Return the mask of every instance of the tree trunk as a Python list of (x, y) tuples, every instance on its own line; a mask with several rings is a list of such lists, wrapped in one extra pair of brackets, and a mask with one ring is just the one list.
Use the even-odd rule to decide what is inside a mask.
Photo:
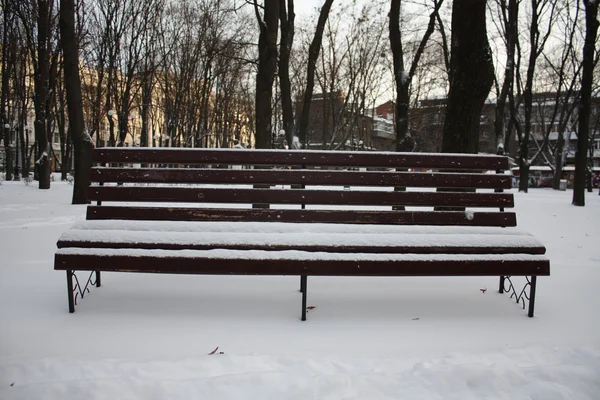
[(20, 141), (21, 163), (21, 176), (25, 179), (29, 179), (30, 165), (30, 158), (28, 157), (29, 139), (29, 131), (25, 129), (20, 138), (21, 142)]
[(11, 138), (10, 128), (1, 128), (5, 130), (4, 136), (5, 158), (5, 180), (9, 181), (13, 179), (13, 170), (14, 166), (13, 157), (13, 149), (12, 145)]
[(405, 71), (402, 39), (400, 27), (400, 22), (401, 0), (392, 0), (390, 8), (389, 29), (390, 42), (393, 58), (394, 77), (396, 86), (395, 123), (396, 127), (396, 151), (411, 151), (413, 146), (408, 142), (410, 137), (407, 138), (408, 130), (409, 87), (409, 79), (408, 72)]
[(528, 192), (529, 184), (529, 177), (530, 167), (528, 159), (528, 135), (524, 133), (519, 149), (519, 177), (520, 175), (519, 184), (519, 191), (526, 193)]
[(309, 122), (310, 108), (312, 100), (314, 85), (314, 80), (317, 60), (319, 55), (324, 30), (333, 1), (334, 0), (325, 0), (325, 2), (321, 9), (314, 37), (309, 48), (308, 62), (307, 71), (306, 88), (303, 99), (303, 105), (299, 123), (298, 134), (300, 143), (307, 144), (307, 133)]
[(35, 112), (36, 116), (35, 123), (35, 133), (37, 144), (36, 164), (39, 172), (39, 189), (50, 189), (50, 184), (51, 165), (50, 163), (51, 151), (49, 137), (46, 124), (47, 118), (47, 101), (49, 93), (50, 65), (48, 44), (50, 40), (50, 0), (38, 0), (38, 32), (37, 45), (38, 69), (35, 74)]
[[(5, 127), (6, 124), (11, 125), (7, 111), (8, 103), (8, 98), (10, 90), (10, 69), (12, 63), (6, 62), (2, 62), (2, 85), (0, 99), (0, 131), (3, 137), (5, 150), (5, 180), (12, 180), (13, 163), (12, 153), (10, 128)], [(10, 8), (11, 4), (11, 0), (3, 0), (3, 23), (2, 60), (8, 60), (10, 43), (12, 39), (9, 39), (11, 26), (12, 22), (9, 18), (11, 12)]]
[[(57, 123), (57, 127), (58, 131), (57, 133), (59, 137), (60, 146), (61, 162), (56, 164), (60, 167), (61, 177), (61, 181), (66, 181), (67, 179), (69, 160), (69, 142), (67, 139), (67, 132), (70, 128), (67, 129), (66, 124), (68, 120), (65, 115), (65, 111), (63, 107), (56, 107), (55, 115), (55, 119)], [(66, 91), (66, 84), (64, 84), (65, 90), (59, 90), (59, 104), (63, 104), (64, 97), (63, 96)]]
[(413, 77), (428, 40), (435, 28), (436, 19), (443, 0), (434, 0), (434, 9), (430, 16), (427, 28), (422, 38), (408, 70), (405, 69), (403, 47), (400, 26), (400, 17), (402, 0), (392, 0), (390, 8), (389, 32), (391, 51), (392, 49), (394, 74), (396, 89), (395, 123), (396, 127), (396, 151), (400, 152), (414, 151), (415, 143), (409, 132), (409, 125), (408, 114), (410, 98), (409, 91)]
[[(140, 144), (139, 142), (140, 147), (149, 147), (149, 137), (150, 115), (150, 105), (152, 101), (152, 82), (146, 81), (143, 86), (142, 91), (141, 121)], [(147, 80), (153, 79), (147, 77)]]
[(515, 51), (517, 38), (518, 10), (518, 4), (517, 0), (508, 0), (508, 5), (506, 5), (506, 0), (502, 0), (502, 7), (506, 7), (504, 24), (506, 32), (507, 59), (503, 84), (498, 98), (496, 104), (494, 125), (496, 141), (496, 153), (501, 155), (505, 154), (505, 149), (504, 145), (506, 132), (505, 127), (505, 110), (506, 102), (509, 92), (512, 91), (514, 78)]
[(121, 147), (125, 146), (126, 139), (129, 132), (129, 127), (131, 95), (131, 87), (128, 80), (128, 83), (120, 99), (120, 108), (118, 114), (118, 121), (119, 135), (118, 146)]
[(89, 185), (92, 160), (91, 155), (93, 147), (92, 138), (84, 131), (84, 119), (82, 103), (81, 83), (79, 71), (78, 43), (75, 31), (75, 9), (73, 0), (60, 0), (60, 23), (61, 43), (63, 54), (64, 73), (70, 131), (74, 146), (75, 158), (75, 172), (72, 204), (87, 204), (86, 190)]
[(281, 30), (280, 51), (278, 68), (279, 70), (279, 78), (281, 94), (283, 121), (283, 127), (286, 133), (287, 144), (293, 143), (294, 129), (294, 118), (289, 69), (290, 54), (292, 48), (295, 31), (295, 27), (294, 23), (295, 17), (293, 0), (287, 0), (287, 13), (286, 10), (285, 0), (280, 0), (279, 10), (280, 16)]
[(272, 142), (272, 94), (273, 84), (277, 63), (277, 45), (279, 14), (279, 0), (264, 0), (264, 21), (258, 10), (257, 0), (254, 1), (256, 15), (260, 29), (258, 48), (259, 54), (259, 62), (257, 74), (256, 87), (255, 109), (256, 113), (256, 149), (263, 149), (271, 148)]
[(443, 135), (442, 152), (477, 153), (479, 149), (479, 131), (481, 112), (485, 101), (493, 84), (494, 74), (491, 52), (486, 33), (486, 1), (476, 0), (455, 0), (453, 4), (452, 22), (451, 66), (452, 72)]
[(554, 190), (560, 190), (560, 181), (562, 177), (562, 169), (564, 160), (563, 159), (563, 154), (565, 141), (563, 132), (559, 132), (556, 146), (555, 151), (555, 164), (553, 180), (552, 186)]
[(581, 101), (579, 109), (579, 119), (577, 148), (575, 159), (575, 174), (573, 196), (572, 204), (576, 206), (585, 206), (585, 194), (588, 146), (590, 125), (591, 103), (594, 64), (595, 46), (599, 23), (597, 19), (599, 5), (598, 1), (586, 0), (582, 0), (585, 6), (586, 26), (586, 33), (583, 51), (583, 63), (581, 89)]

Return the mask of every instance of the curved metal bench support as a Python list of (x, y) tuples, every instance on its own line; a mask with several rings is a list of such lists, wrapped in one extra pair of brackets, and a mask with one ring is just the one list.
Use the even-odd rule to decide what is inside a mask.
[(85, 294), (90, 292), (89, 287), (90, 285), (98, 287), (102, 286), (101, 285), (101, 276), (100, 271), (91, 271), (86, 282), (85, 286), (82, 286), (75, 272), (71, 270), (66, 270), (67, 278), (67, 288), (68, 294), (69, 312), (72, 313), (75, 311), (75, 305), (77, 304), (78, 296), (83, 299), (85, 296)]
[(521, 304), (524, 310), (528, 301), (528, 317), (534, 317), (535, 296), (536, 292), (537, 276), (525, 276), (526, 282), (522, 289), (518, 293), (511, 279), (511, 276), (500, 276), (499, 293), (510, 293), (510, 298), (514, 298), (516, 302)]

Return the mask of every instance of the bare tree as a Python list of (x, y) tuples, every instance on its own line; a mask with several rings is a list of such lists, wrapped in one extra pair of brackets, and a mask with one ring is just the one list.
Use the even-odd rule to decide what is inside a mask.
[[(121, 50), (118, 55), (119, 80), (117, 79), (117, 90), (112, 93), (115, 106), (118, 116), (119, 138), (118, 144), (123, 146), (129, 133), (130, 119), (133, 125), (137, 114), (133, 113), (136, 103), (139, 104), (139, 99), (142, 89), (141, 80), (139, 78), (140, 72), (143, 68), (146, 51), (145, 35), (159, 20), (160, 13), (162, 9), (162, 0), (154, 0), (142, 2), (131, 0), (123, 4), (127, 8), (126, 21), (126, 28), (120, 44)], [(136, 143), (135, 137), (132, 143)]]
[(256, 99), (255, 103), (256, 115), (256, 148), (270, 148), (272, 145), (272, 128), (271, 124), (272, 108), (271, 103), (273, 84), (277, 63), (277, 42), (279, 23), (279, 0), (264, 0), (263, 12), (261, 16), (260, 8), (257, 0), (254, 0), (254, 8), (257, 21), (259, 26), (258, 57), (259, 62), (256, 80)]
[(18, 154), (15, 159), (15, 170), (18, 174), (18, 168), (21, 167), (23, 177), (29, 178), (31, 159), (34, 146), (31, 145), (32, 141), (30, 135), (32, 132), (31, 128), (28, 124), (32, 98), (33, 98), (33, 88), (30, 84), (30, 78), (32, 73), (27, 46), (23, 32), (23, 26), (18, 18), (14, 18), (14, 23), (12, 27), (14, 34), (11, 38), (15, 40), (15, 45), (11, 47), (10, 63), (12, 67), (12, 77), (9, 79), (12, 84), (12, 110), (18, 122), (18, 126), (17, 137), (15, 141), (15, 149)]
[(298, 131), (298, 136), (301, 143), (306, 143), (309, 122), (310, 108), (312, 100), (314, 87), (314, 80), (317, 60), (319, 56), (324, 29), (328, 19), (333, 0), (326, 0), (321, 8), (315, 33), (309, 48), (308, 55), (306, 82), (306, 87), (304, 93), (302, 110), (299, 122)]
[[(557, 11), (557, 5), (556, 0), (531, 0), (531, 19), (528, 34), (528, 43), (529, 51), (524, 80), (520, 72), (521, 44), (517, 42), (517, 64), (515, 68), (516, 78), (515, 93), (509, 93), (509, 101), (511, 112), (511, 119), (519, 140), (519, 191), (528, 192), (530, 162), (529, 155), (529, 146), (532, 129), (533, 105), (533, 86), (535, 82), (535, 74), (537, 62), (551, 34)], [(520, 117), (519, 108), (523, 107), (523, 118)]]
[[(581, 75), (581, 61), (575, 49), (577, 36), (580, 29), (579, 24), (579, 8), (571, 0), (567, 0), (562, 12), (556, 22), (562, 26), (563, 35), (553, 49), (543, 52), (537, 79), (552, 96), (537, 97), (536, 105), (537, 113), (533, 118), (537, 120), (543, 140), (534, 137), (533, 144), (538, 148), (531, 158), (532, 162), (541, 157), (543, 161), (554, 171), (553, 186), (555, 190), (559, 190), (563, 164), (566, 162), (565, 155), (565, 145), (574, 129), (574, 118), (579, 98), (578, 86)], [(551, 135), (557, 135), (556, 142), (551, 141)], [(544, 75), (548, 81), (543, 82)]]
[(575, 177), (572, 204), (576, 206), (585, 206), (585, 187), (587, 167), (586, 163), (590, 124), (591, 104), (594, 64), (596, 50), (596, 41), (598, 34), (599, 23), (597, 18), (599, 4), (597, 0), (582, 0), (585, 8), (586, 30), (585, 41), (583, 51), (583, 63), (581, 87), (581, 100), (579, 108), (579, 121), (578, 138), (575, 165)]
[[(138, 106), (140, 113), (141, 123), (140, 140), (139, 145), (142, 147), (148, 147), (149, 143), (150, 125), (150, 115), (153, 104), (153, 97), (157, 80), (156, 77), (160, 62), (159, 57), (159, 52), (158, 39), (161, 27), (160, 16), (156, 15), (153, 22), (144, 31), (142, 39), (144, 49), (141, 66), (138, 76), (141, 88), (140, 104)], [(164, 2), (160, 1), (155, 4), (155, 7), (159, 7), (164, 10)]]
[(29, 0), (19, 2), (16, 11), (22, 23), (31, 62), (33, 66), (35, 93), (34, 101), (35, 115), (34, 127), (37, 149), (35, 157), (40, 189), (50, 189), (51, 160), (51, 145), (54, 117), (52, 112), (54, 99), (56, 94), (55, 87), (58, 73), (59, 57), (59, 49), (56, 38), (57, 34), (57, 14), (54, 0)]
[(502, 86), (498, 90), (498, 96), (496, 102), (494, 126), (495, 130), (497, 154), (504, 154), (510, 138), (506, 133), (506, 101), (513, 88), (515, 65), (515, 52), (518, 39), (518, 24), (519, 2), (516, 0), (497, 0), (499, 21), (501, 21), (500, 29), (503, 33), (502, 37), (506, 50), (506, 61)]
[(487, 38), (486, 29), (486, 2), (479, 0), (454, 0), (452, 15), (451, 79), (444, 126), (442, 150), (446, 152), (456, 152), (477, 153), (479, 145), (479, 131), (481, 111), (493, 83), (494, 73), (491, 52)]
[(286, 133), (287, 142), (292, 143), (294, 132), (294, 120), (291, 83), (290, 78), (290, 55), (293, 45), (295, 30), (295, 25), (294, 0), (287, 0), (287, 9), (286, 6), (286, 0), (280, 0), (279, 11), (280, 16), (281, 34), (278, 68), (282, 107), (283, 127)]
[(251, 45), (243, 40), (248, 34), (248, 18), (242, 12), (240, 18), (236, 18), (237, 12), (228, 2), (217, 2), (203, 0), (195, 4), (183, 3), (170, 4), (166, 10), (162, 28), (159, 36), (160, 58), (160, 70), (157, 74), (159, 92), (162, 96), (159, 106), (164, 118), (161, 135), (156, 135), (155, 145), (207, 146), (227, 146), (234, 135), (238, 138), (242, 119), (246, 130), (245, 112), (238, 110), (238, 100), (242, 86), (241, 81), (247, 78), (247, 66), (250, 62), (246, 53)]
[(89, 185), (92, 160), (91, 155), (93, 144), (91, 139), (84, 129), (84, 119), (82, 101), (81, 81), (79, 74), (79, 58), (78, 43), (75, 25), (75, 6), (73, 0), (60, 0), (60, 21), (61, 43), (63, 54), (64, 75), (69, 119), (69, 130), (74, 143), (75, 159), (75, 180), (72, 200), (72, 204), (87, 204), (86, 190)]
[(400, 17), (402, 0), (391, 0), (389, 27), (389, 33), (390, 41), (393, 57), (393, 67), (394, 77), (396, 84), (396, 110), (395, 114), (396, 136), (396, 151), (412, 151), (414, 147), (414, 141), (409, 132), (408, 112), (410, 101), (409, 89), (414, 75), (429, 38), (434, 31), (440, 7), (442, 6), (444, 0), (432, 0), (432, 11), (429, 17), (427, 27), (422, 37), (408, 69), (405, 66), (405, 58), (402, 35), (400, 27)]
[(9, 117), (10, 113), (9, 107), (10, 81), (11, 67), (13, 63), (9, 62), (10, 50), (11, 45), (14, 45), (14, 36), (12, 27), (14, 23), (14, 13), (11, 0), (2, 0), (3, 25), (2, 32), (2, 87), (0, 97), (0, 139), (4, 139), (5, 157), (5, 169), (6, 173), (5, 180), (12, 180), (13, 162), (13, 149), (11, 139), (11, 125), (12, 121)]

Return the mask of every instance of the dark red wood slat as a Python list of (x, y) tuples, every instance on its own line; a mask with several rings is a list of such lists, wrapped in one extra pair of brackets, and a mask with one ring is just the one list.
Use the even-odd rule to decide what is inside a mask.
[(235, 209), (147, 207), (88, 206), (87, 213), (87, 220), (109, 219), (130, 220), (208, 221), (241, 221), (274, 222), (331, 223), (364, 224), (417, 225), (453, 225), (476, 226), (516, 226), (516, 214), (511, 212), (472, 212), (450, 211), (385, 211), (329, 210), (252, 209)]
[(91, 178), (92, 182), (149, 183), (222, 184), (302, 184), (309, 185), (390, 186), (444, 188), (456, 188), (507, 189), (511, 188), (512, 181), (510, 176), (504, 175), (467, 173), (421, 172), (379, 172), (292, 170), (285, 169), (273, 170), (182, 169), (119, 168), (101, 168), (92, 168)]
[(143, 249), (182, 250), (209, 250), (214, 249), (278, 251), (293, 250), (313, 252), (346, 253), (393, 254), (519, 254), (541, 255), (547, 250), (542, 246), (519, 247), (513, 246), (474, 246), (467, 244), (463, 246), (404, 246), (400, 244), (396, 246), (376, 246), (340, 245), (331, 246), (323, 245), (304, 245), (300, 244), (280, 245), (272, 245), (268, 244), (260, 245), (233, 244), (185, 243), (164, 243), (160, 242), (150, 243), (138, 243), (114, 241), (96, 242), (72, 240), (60, 240), (56, 243), (58, 248), (67, 248), (71, 247), (105, 249), (113, 248), (124, 249)]
[(458, 154), (439, 154), (380, 152), (309, 151), (216, 149), (179, 149), (99, 148), (94, 150), (93, 157), (95, 163), (144, 163), (167, 164), (226, 164), (249, 165), (298, 165), (331, 167), (336, 166), (349, 166), (392, 168), (429, 168), (452, 169), (497, 170), (507, 170), (509, 166), (508, 159), (502, 156), (488, 155)]
[(176, 257), (162, 257), (142, 256), (138, 257), (120, 256), (68, 255), (57, 253), (55, 257), (55, 270), (84, 270), (184, 274), (226, 274), (339, 276), (492, 276), (515, 275), (542, 276), (549, 275), (549, 260), (536, 261), (510, 260), (497, 261), (487, 260), (454, 261), (452, 260), (438, 261), (412, 260), (390, 261), (362, 260), (358, 261), (342, 260), (297, 260), (289, 259), (284, 261), (275, 259), (225, 259), (198, 257), (194, 258)]
[(300, 190), (278, 189), (246, 189), (175, 187), (153, 187), (97, 186), (88, 188), (88, 200), (95, 201), (152, 202), (225, 203), (242, 203), (249, 204), (258, 203), (281, 204), (317, 204), (324, 205), (328, 204), (349, 205), (376, 205), (389, 206), (393, 205), (416, 206), (450, 206), (498, 208), (503, 207), (509, 208), (514, 206), (513, 195), (509, 193), (464, 193), (365, 191)]

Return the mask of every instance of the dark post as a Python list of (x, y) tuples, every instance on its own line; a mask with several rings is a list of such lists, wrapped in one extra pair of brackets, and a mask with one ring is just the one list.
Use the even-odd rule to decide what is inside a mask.
[(70, 269), (66, 271), (67, 280), (68, 302), (69, 308), (69, 312), (74, 314), (75, 310), (75, 306), (73, 290), (73, 286), (72, 277), (73, 273)]
[(301, 287), (303, 288), (302, 295), (302, 316), (301, 320), (304, 321), (306, 320), (307, 302), (307, 275), (301, 275)]
[(536, 284), (537, 276), (532, 276), (531, 279), (530, 285), (530, 289), (529, 308), (528, 315), (530, 318), (534, 316), (535, 297), (536, 291)]

